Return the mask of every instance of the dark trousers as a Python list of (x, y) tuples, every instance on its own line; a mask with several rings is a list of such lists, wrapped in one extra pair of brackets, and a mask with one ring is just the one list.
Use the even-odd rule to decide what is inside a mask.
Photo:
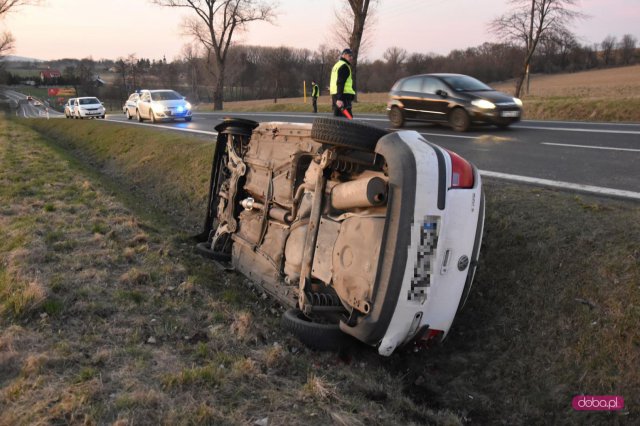
[[(346, 109), (353, 117), (352, 108), (352, 102), (353, 96), (351, 95), (343, 95), (342, 100), (344, 104), (344, 109)], [(332, 107), (334, 115), (334, 116), (341, 117), (345, 117), (340, 109), (341, 108), (337, 108), (336, 103), (337, 99), (337, 95), (332, 95)]]
[(312, 101), (313, 111), (315, 113), (317, 113), (317, 97), (312, 97)]

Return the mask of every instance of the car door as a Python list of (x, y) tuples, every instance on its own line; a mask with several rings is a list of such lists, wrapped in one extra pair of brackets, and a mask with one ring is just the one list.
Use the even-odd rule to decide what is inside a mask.
[(422, 97), (423, 76), (416, 76), (414, 77), (409, 77), (400, 84), (398, 97), (404, 106), (404, 113), (406, 118), (411, 119), (422, 119), (424, 114), (423, 112), (421, 103)]
[(425, 119), (432, 121), (447, 121), (448, 117), (448, 106), (449, 102), (448, 97), (450, 90), (442, 81), (435, 77), (431, 76), (425, 76), (423, 83), (423, 93), (421, 102), (421, 106)]
[(151, 103), (151, 97), (149, 92), (148, 91), (146, 92), (142, 92), (138, 101), (138, 109), (140, 113), (140, 115), (144, 118), (150, 118), (149, 115), (149, 111)]
[(72, 111), (74, 116), (79, 117), (79, 101), (77, 98), (73, 100), (73, 104)]

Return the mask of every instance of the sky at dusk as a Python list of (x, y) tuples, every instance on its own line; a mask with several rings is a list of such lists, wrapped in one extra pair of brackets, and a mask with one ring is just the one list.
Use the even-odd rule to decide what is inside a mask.
[[(182, 47), (191, 40), (180, 31), (183, 19), (191, 13), (188, 9), (175, 9), (158, 7), (147, 0), (43, 0), (40, 6), (24, 7), (6, 16), (0, 23), (0, 31), (11, 31), (16, 39), (14, 55), (43, 59), (75, 58), (114, 59), (134, 54), (140, 57), (171, 60), (181, 55)], [(362, 54), (369, 59), (378, 59), (389, 46), (403, 47), (410, 52), (448, 54), (451, 50), (477, 46), (487, 41), (498, 42), (487, 30), (488, 22), (509, 9), (508, 0), (379, 0), (373, 31), (368, 34), (369, 46)], [(247, 44), (271, 46), (288, 46), (315, 50), (322, 44), (338, 47), (332, 35), (335, 12), (346, 0), (280, 0), (274, 24), (254, 22), (235, 41)], [(640, 0), (579, 0), (580, 10), (590, 17), (574, 24), (572, 29), (582, 44), (600, 43), (608, 34), (620, 38), (625, 34), (631, 34), (640, 40)]]

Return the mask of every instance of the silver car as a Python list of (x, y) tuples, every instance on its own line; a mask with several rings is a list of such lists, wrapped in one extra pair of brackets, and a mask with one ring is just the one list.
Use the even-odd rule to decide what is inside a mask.
[(177, 118), (181, 118), (188, 122), (192, 120), (191, 104), (185, 100), (185, 98), (178, 93), (172, 90), (144, 90), (140, 92), (140, 97), (137, 103), (136, 117), (139, 122), (147, 119), (154, 123), (160, 120), (168, 119), (173, 120)]

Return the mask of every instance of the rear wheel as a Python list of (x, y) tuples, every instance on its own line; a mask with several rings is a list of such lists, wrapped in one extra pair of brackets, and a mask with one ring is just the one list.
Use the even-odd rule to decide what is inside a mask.
[(341, 331), (338, 324), (324, 324), (314, 322), (310, 319), (299, 309), (289, 309), (284, 314), (282, 318), (282, 326), (293, 334), (304, 344), (309, 348), (324, 351), (337, 351), (346, 346), (349, 342), (348, 336)]
[(360, 123), (331, 118), (316, 118), (313, 123), (311, 133), (311, 137), (316, 141), (325, 144), (335, 146), (368, 151), (373, 151), (379, 139), (387, 134), (386, 130)]
[(470, 120), (469, 116), (466, 111), (462, 108), (455, 108), (451, 113), (449, 119), (449, 123), (451, 127), (454, 130), (458, 132), (465, 132), (469, 129), (470, 125)]
[(404, 119), (403, 112), (397, 106), (393, 106), (389, 112), (388, 116), (391, 123), (393, 127), (397, 128), (401, 128), (404, 124)]

